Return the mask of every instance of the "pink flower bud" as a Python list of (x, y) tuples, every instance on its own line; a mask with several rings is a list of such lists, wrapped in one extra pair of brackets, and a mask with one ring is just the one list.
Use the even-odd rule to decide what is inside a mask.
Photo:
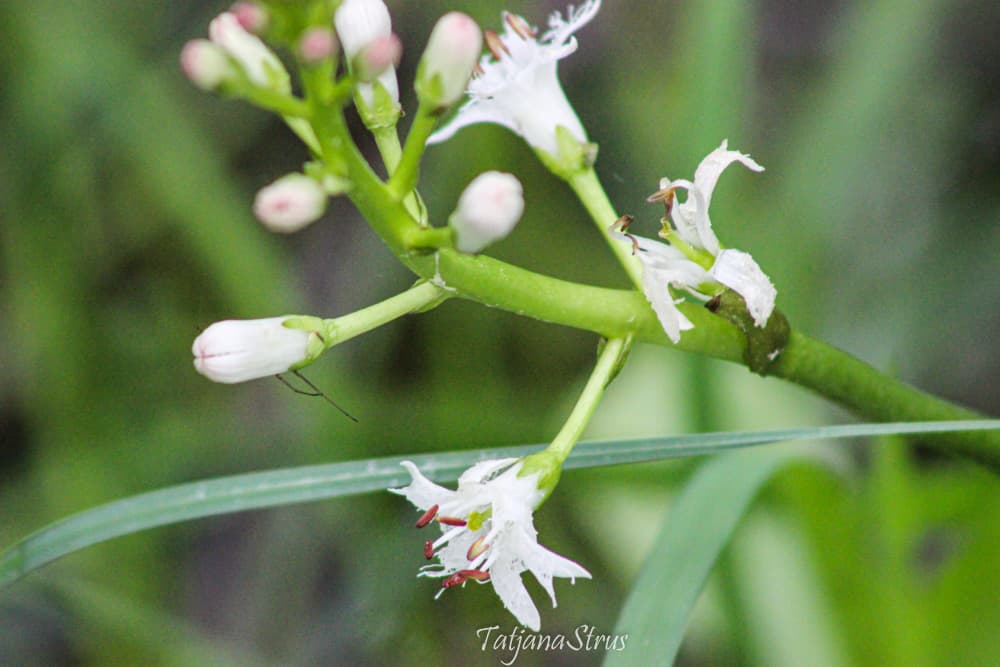
[(214, 91), (228, 78), (234, 74), (233, 68), (227, 56), (221, 47), (207, 40), (197, 39), (186, 43), (181, 51), (180, 60), (181, 66), (185, 75), (194, 85), (203, 90)]
[(229, 11), (233, 14), (241, 26), (248, 32), (258, 35), (262, 34), (268, 25), (269, 17), (267, 10), (255, 2), (241, 1), (233, 4)]
[(298, 52), (303, 61), (308, 64), (316, 64), (333, 56), (339, 47), (335, 34), (331, 29), (323, 27), (313, 27), (304, 32), (298, 44)]
[[(449, 106), (458, 100), (463, 94), (482, 51), (482, 31), (475, 21), (465, 14), (458, 12), (450, 12), (438, 20), (432, 32), (422, 58), (420, 72), (418, 76), (418, 92), (430, 102), (442, 106)], [(434, 77), (438, 78), (438, 89), (432, 86)]]
[(250, 80), (258, 86), (270, 88), (282, 92), (289, 92), (290, 86), (288, 74), (275, 54), (257, 37), (246, 30), (232, 13), (224, 12), (211, 21), (209, 28), (210, 40), (219, 46), (240, 65)]
[(448, 220), (455, 231), (456, 247), (461, 253), (478, 253), (491, 243), (505, 238), (519, 221), (524, 209), (523, 191), (520, 182), (511, 174), (492, 171), (478, 175), (466, 188), (461, 195), (457, 209)]
[(402, 54), (402, 44), (398, 37), (391, 32), (389, 35), (375, 38), (358, 53), (353, 62), (353, 73), (360, 82), (372, 82), (388, 70), (398, 65)]
[(214, 323), (198, 336), (192, 344), (195, 370), (210, 380), (221, 383), (237, 383), (286, 372), (310, 358), (308, 347), (311, 334), (304, 330), (285, 327), (283, 323), (289, 317), (277, 317), (255, 320), (228, 320)]
[(257, 193), (253, 207), (254, 214), (269, 230), (282, 233), (290, 233), (300, 230), (320, 217), (326, 209), (327, 194), (317, 182), (308, 176), (297, 174), (288, 174), (262, 189)]

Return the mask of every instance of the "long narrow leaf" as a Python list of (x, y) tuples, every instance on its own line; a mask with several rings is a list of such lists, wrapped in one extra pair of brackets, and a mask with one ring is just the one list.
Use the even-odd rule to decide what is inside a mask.
[(803, 455), (793, 450), (776, 449), (763, 451), (732, 452), (713, 460), (702, 467), (685, 487), (668, 513), (665, 525), (626, 602), (615, 629), (615, 636), (629, 636), (624, 651), (609, 651), (604, 662), (605, 667), (671, 665), (680, 646), (690, 615), (714, 564), (747, 507), (758, 491), (781, 465)]
[[(174, 486), (116, 501), (64, 518), (19, 541), (0, 554), (0, 587), (64, 555), (103, 541), (142, 530), (198, 518), (357, 494), (404, 485), (409, 480), (399, 461), (412, 459), (432, 480), (451, 481), (474, 462), (490, 458), (521, 456), (541, 448), (540, 444), (489, 450), (473, 450), (404, 457), (388, 457), (245, 474)], [(911, 434), (1000, 428), (999, 420), (850, 425), (751, 432), (714, 433), (628, 440), (581, 442), (567, 462), (566, 468), (583, 468), (717, 453), (722, 451), (787, 440), (855, 437), (892, 434)]]

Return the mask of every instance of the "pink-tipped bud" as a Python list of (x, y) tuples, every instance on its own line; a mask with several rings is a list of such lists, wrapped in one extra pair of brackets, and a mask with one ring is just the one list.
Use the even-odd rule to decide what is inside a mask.
[(313, 27), (303, 33), (298, 44), (298, 53), (303, 62), (310, 64), (317, 64), (332, 57), (338, 49), (339, 45), (335, 34), (332, 29), (324, 27)]
[(181, 51), (180, 60), (181, 66), (185, 75), (194, 85), (203, 90), (210, 91), (217, 90), (234, 72), (228, 57), (221, 47), (205, 39), (196, 39), (186, 43)]
[(315, 180), (302, 174), (288, 174), (257, 192), (253, 208), (255, 216), (271, 231), (283, 233), (290, 233), (300, 230), (320, 217), (326, 209), (327, 194)]
[(455, 231), (455, 246), (461, 253), (478, 253), (490, 244), (506, 237), (519, 221), (524, 209), (523, 191), (520, 183), (513, 175), (493, 171), (480, 174), (468, 185), (461, 195), (457, 209), (448, 220)]
[(244, 29), (249, 32), (258, 35), (262, 34), (266, 30), (269, 20), (269, 16), (267, 10), (255, 2), (245, 1), (241, 1), (233, 4), (229, 10)]
[(222, 383), (236, 383), (283, 373), (309, 359), (309, 343), (311, 334), (303, 330), (284, 327), (287, 316), (254, 320), (228, 320), (214, 323), (196, 338), (192, 347), (195, 369), (210, 380)]
[(471, 17), (459, 12), (450, 12), (438, 20), (432, 32), (421, 61), (416, 90), (423, 100), (436, 106), (448, 106), (456, 102), (464, 92), (482, 51), (483, 35), (479, 26)]
[(224, 12), (211, 21), (209, 27), (209, 38), (239, 64), (249, 79), (256, 85), (287, 93), (290, 89), (289, 76), (277, 56), (256, 36), (245, 29), (236, 16), (229, 12)]
[(389, 35), (375, 38), (357, 53), (353, 61), (352, 71), (358, 80), (366, 83), (371, 82), (380, 77), (383, 73), (399, 64), (402, 54), (402, 44), (397, 35), (390, 33)]

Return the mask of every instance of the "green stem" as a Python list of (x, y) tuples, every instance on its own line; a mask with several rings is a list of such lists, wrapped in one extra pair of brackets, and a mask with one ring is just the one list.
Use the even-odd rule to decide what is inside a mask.
[[(390, 177), (394, 175), (399, 167), (403, 152), (396, 127), (376, 127), (371, 130), (383, 162)], [(423, 226), (427, 226), (427, 216), (426, 209), (415, 190), (410, 191), (403, 200), (407, 210), (413, 218), (417, 220)]]
[(554, 457), (560, 466), (567, 458), (584, 431), (610, 382), (619, 369), (631, 343), (631, 338), (616, 338), (605, 341), (596, 365), (569, 417), (557, 435), (545, 451)]
[[(850, 409), (859, 415), (879, 421), (915, 421), (958, 420), (982, 417), (979, 413), (938, 398), (892, 378), (846, 353), (794, 330), (785, 349), (770, 369), (768, 373), (808, 388)], [(928, 444), (965, 455), (994, 466), (1000, 466), (1000, 431), (983, 431), (960, 434), (937, 434)]]
[(567, 181), (585, 207), (601, 233), (637, 288), (642, 290), (642, 264), (633, 254), (630, 245), (611, 238), (609, 228), (619, 217), (609, 200), (594, 170), (590, 169), (575, 172)]
[(388, 184), (390, 190), (398, 200), (415, 190), (419, 174), (419, 166), (428, 138), (433, 131), (437, 120), (437, 115), (430, 112), (428, 105), (420, 104), (409, 130), (399, 163), (391, 177)]
[(449, 297), (449, 294), (434, 284), (427, 282), (422, 282), (417, 285), (399, 294), (381, 302), (341, 317), (324, 320), (327, 331), (326, 344), (327, 349), (412, 312), (436, 305)]

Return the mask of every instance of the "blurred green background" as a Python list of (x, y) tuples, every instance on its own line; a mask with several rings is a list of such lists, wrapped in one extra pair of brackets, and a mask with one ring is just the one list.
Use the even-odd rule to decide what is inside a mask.
[[(176, 58), (184, 41), (201, 36), (224, 2), (6, 1), (0, 11), (0, 545), (73, 512), (153, 488), (219, 475), (388, 454), (545, 442), (555, 434), (589, 371), (596, 338), (457, 301), (334, 348), (307, 375), (362, 421), (351, 423), (322, 402), (295, 395), (275, 381), (216, 386), (193, 372), (188, 347), (199, 330), (214, 320), (295, 313), (341, 315), (397, 293), (413, 282), (345, 200), (333, 202), (324, 220), (289, 239), (267, 235), (249, 213), (254, 191), (302, 164), (307, 154), (277, 119), (243, 105), (199, 93), (181, 77)], [(643, 202), (661, 176), (684, 177), (724, 138), (768, 167), (760, 176), (735, 168), (722, 179), (711, 214), (726, 244), (751, 251), (779, 287), (779, 301), (792, 323), (926, 389), (1000, 415), (1000, 252), (1000, 10), (994, 0), (874, 0), (870, 2), (694, 1), (631, 3), (609, 1), (560, 70), (564, 87), (600, 151), (598, 170), (620, 212), (636, 214), (638, 232), (651, 235), (661, 211)], [(411, 507), (389, 494), (217, 518), (131, 536), (75, 554), (0, 592), (0, 665), (496, 664), (504, 656), (481, 651), (475, 628), (514, 624), (488, 586), (450, 592), (434, 603), (434, 583), (413, 578), (423, 559)], [(698, 606), (679, 665), (983, 665), (1000, 663), (1000, 484), (984, 470), (885, 442), (843, 445), (837, 474), (792, 469), (778, 478), (745, 521)], [(583, 623), (610, 634), (625, 594), (666, 514), (671, 496), (697, 461), (569, 473), (536, 519), (544, 544), (588, 566), (594, 580), (557, 584), (560, 607), (553, 612), (532, 583), (545, 633), (570, 633)], [(797, 388), (731, 366), (656, 348), (639, 348), (599, 409), (590, 438), (825, 424), (848, 416)], [(486, 168), (513, 171), (525, 184), (526, 218), (494, 254), (535, 270), (598, 285), (627, 284), (571, 193), (540, 167), (529, 149), (500, 127), (478, 126), (427, 152), (421, 187), (435, 220), (444, 220), (467, 181)], [(388, 2), (406, 50), (400, 73), (406, 107), (418, 54), (436, 18), (455, 4)], [(599, 664), (599, 653), (521, 654), (517, 664)], [(499, 28), (501, 3), (470, 0), (460, 6), (487, 27)], [(504, 5), (538, 25), (559, 4), (520, 1)]]

